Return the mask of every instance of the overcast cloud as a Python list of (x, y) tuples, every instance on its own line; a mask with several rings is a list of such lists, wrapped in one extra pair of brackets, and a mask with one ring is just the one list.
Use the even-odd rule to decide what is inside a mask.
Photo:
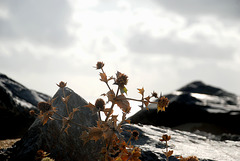
[(69, 87), (88, 100), (94, 100), (107, 90), (104, 84), (99, 81), (99, 72), (93, 68), (97, 61), (104, 61), (106, 74), (115, 75), (117, 70), (127, 74), (129, 78), (128, 88), (129, 96), (140, 97), (136, 89), (144, 86), (148, 94), (154, 90), (160, 93), (167, 94), (194, 80), (201, 80), (208, 84), (216, 86), (240, 95), (240, 20), (240, 2), (236, 0), (166, 0), (119, 0), (115, 1), (109, 0), (93, 0), (89, 1), (79, 0), (43, 0), (39, 1), (23, 0), (1, 0), (0, 5), (0, 71), (30, 88), (52, 95), (56, 92), (57, 88), (55, 84), (63, 80), (67, 82)]

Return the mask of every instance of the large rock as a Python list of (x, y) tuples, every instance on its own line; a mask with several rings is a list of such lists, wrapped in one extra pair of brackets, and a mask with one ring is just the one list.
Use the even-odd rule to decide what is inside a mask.
[[(19, 160), (34, 160), (35, 153), (40, 149), (48, 153), (50, 153), (50, 157), (55, 159), (58, 161), (64, 161), (97, 160), (102, 145), (100, 139), (98, 142), (90, 141), (84, 145), (80, 137), (82, 133), (86, 128), (78, 126), (74, 124), (70, 124), (71, 126), (68, 130), (68, 135), (65, 131), (61, 132), (62, 125), (62, 121), (58, 120), (52, 120), (48, 121), (44, 126), (40, 119), (36, 119), (25, 135), (15, 146), (16, 146), (12, 151), (12, 155), (10, 160), (18, 161)], [(71, 111), (75, 108), (79, 108), (80, 110), (74, 113), (73, 121), (84, 126), (89, 127), (95, 126), (99, 117), (91, 111), (88, 107), (82, 107), (88, 104), (85, 100), (70, 89), (65, 87), (64, 89), (65, 95), (70, 97), (68, 104), (69, 111)], [(53, 98), (56, 98), (52, 105), (53, 107), (57, 107), (57, 113), (63, 116), (67, 116), (66, 107), (62, 100), (63, 94), (62, 88), (60, 88), (54, 96)], [(61, 119), (58, 115), (54, 114), (52, 117)]]
[(24, 134), (33, 122), (34, 122), (35, 118), (34, 116), (29, 115), (29, 110), (34, 110), (38, 113), (37, 106), (38, 102), (45, 101), (46, 101), (51, 98), (50, 97), (46, 95), (36, 91), (32, 90), (29, 89), (17, 82), (9, 78), (5, 75), (0, 73), (0, 124), (1, 130), (0, 135), (0, 139), (18, 138), (23, 136)]
[(213, 87), (205, 84), (199, 81), (195, 81), (166, 96), (170, 101), (169, 105), (165, 112), (161, 112), (157, 113), (156, 104), (151, 104), (149, 107), (150, 111), (144, 110), (138, 112), (129, 119), (134, 123), (139, 123), (152, 125), (159, 126), (165, 126), (178, 129), (190, 131), (192, 132), (198, 130), (209, 132), (216, 134), (229, 133), (236, 134), (240, 134), (240, 128), (236, 128), (236, 123), (240, 122), (240, 106), (239, 97), (234, 94), (225, 91), (219, 88)]
[[(163, 127), (158, 127), (150, 125), (137, 125), (131, 124), (133, 125), (125, 125), (124, 128), (126, 130), (135, 130), (139, 131), (139, 139), (135, 141), (133, 138), (131, 141), (132, 145), (136, 146), (141, 148), (142, 152), (141, 160), (146, 161), (166, 161), (166, 158), (163, 153), (166, 149), (165, 142), (158, 141), (160, 140), (162, 135), (166, 134), (171, 136), (171, 140), (168, 143), (168, 149), (173, 151), (173, 156), (170, 157), (169, 161), (179, 161), (174, 157), (182, 155), (184, 157), (190, 156), (194, 156), (198, 157), (200, 161), (236, 161), (240, 160), (240, 156), (239, 141), (235, 141), (227, 140), (221, 141), (222, 138), (217, 136), (205, 133), (196, 134), (184, 131), (177, 130), (173, 130), (169, 128)], [(130, 136), (129, 132), (124, 132), (123, 134), (127, 141)]]

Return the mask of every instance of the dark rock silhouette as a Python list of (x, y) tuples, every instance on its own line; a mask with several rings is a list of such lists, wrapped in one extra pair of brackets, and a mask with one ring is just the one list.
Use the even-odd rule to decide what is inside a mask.
[[(61, 131), (62, 127), (62, 121), (58, 120), (49, 120), (44, 126), (40, 119), (36, 119), (27, 132), (21, 140), (15, 144), (15, 148), (11, 149), (12, 156), (10, 160), (18, 161), (19, 160), (33, 160), (38, 150), (42, 150), (50, 153), (50, 157), (58, 161), (64, 161), (95, 160), (99, 157), (99, 153), (101, 149), (102, 145), (100, 139), (98, 142), (90, 141), (84, 145), (80, 137), (82, 133), (86, 128), (78, 126), (75, 124), (70, 124), (71, 127), (68, 130), (68, 134), (63, 131)], [(88, 104), (85, 100), (70, 89), (65, 87), (64, 90), (66, 96), (70, 96), (68, 103), (69, 112), (75, 108), (79, 108), (80, 110), (74, 113), (73, 121), (83, 126), (88, 127), (96, 126), (98, 118), (98, 116), (91, 111), (88, 107), (82, 107)], [(64, 97), (63, 90), (61, 87), (54, 96), (53, 98), (56, 98), (52, 105), (53, 107), (57, 107), (57, 113), (60, 115), (54, 114), (53, 117), (58, 119), (62, 118), (58, 115), (67, 116), (67, 112), (66, 107), (61, 98)]]
[(161, 112), (157, 113), (155, 104), (151, 104), (149, 107), (149, 111), (145, 110), (137, 112), (137, 113), (129, 118), (132, 123), (139, 123), (158, 126), (165, 126), (178, 129), (190, 131), (192, 132), (198, 130), (209, 132), (216, 134), (229, 133), (236, 134), (240, 134), (240, 128), (236, 128), (236, 124), (240, 122), (240, 108), (239, 97), (234, 94), (225, 91), (219, 88), (213, 87), (205, 84), (199, 81), (195, 81), (166, 96), (170, 101), (169, 105), (165, 112)]
[(38, 111), (36, 107), (39, 101), (46, 101), (51, 98), (50, 97), (46, 95), (36, 91), (32, 90), (29, 89), (17, 82), (9, 78), (5, 75), (0, 73), (0, 126), (1, 128), (0, 139), (17, 138), (23, 136), (24, 134), (36, 118), (33, 116), (29, 115), (29, 111), (32, 110)]

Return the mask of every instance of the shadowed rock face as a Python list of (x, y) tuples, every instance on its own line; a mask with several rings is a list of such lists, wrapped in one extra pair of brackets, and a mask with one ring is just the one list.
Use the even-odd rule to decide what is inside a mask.
[(31, 90), (27, 88), (19, 83), (9, 78), (5, 75), (0, 73), (0, 125), (1, 129), (0, 138), (1, 139), (15, 138), (22, 137), (27, 130), (34, 121), (36, 117), (28, 115), (30, 110), (34, 110), (38, 112), (37, 106), (38, 102), (42, 101), (46, 101), (51, 98), (50, 97), (46, 95), (33, 90)]
[[(84, 130), (86, 130), (86, 128), (78, 126), (74, 124), (70, 124), (71, 126), (68, 130), (68, 134), (61, 132), (62, 125), (62, 121), (56, 120), (49, 120), (44, 126), (39, 119), (36, 119), (22, 139), (14, 146), (16, 146), (12, 151), (11, 160), (17, 161), (18, 160), (34, 160), (34, 155), (35, 157), (37, 151), (41, 149), (51, 154), (49, 156), (59, 161), (64, 161), (93, 160), (97, 160), (100, 151), (102, 146), (100, 141), (96, 142), (90, 141), (83, 146), (83, 141), (79, 138)], [(68, 105), (69, 111), (73, 111), (73, 108), (79, 108), (80, 110), (74, 113), (73, 121), (77, 123), (86, 127), (91, 127), (96, 125), (98, 118), (97, 114), (93, 114), (91, 110), (87, 107), (82, 107), (88, 104), (86, 101), (69, 88), (64, 88), (64, 92), (66, 96), (70, 95), (70, 100), (69, 98)], [(54, 96), (56, 99), (53, 104), (53, 107), (57, 107), (57, 113), (63, 116), (67, 116), (66, 107), (61, 98), (64, 97), (62, 88), (60, 88)], [(54, 114), (53, 117), (61, 119), (58, 115)]]
[(198, 81), (196, 81), (187, 85), (172, 93), (165, 96), (171, 101), (169, 105), (165, 112), (161, 112), (157, 113), (156, 106), (154, 103), (149, 106), (150, 111), (144, 110), (138, 112), (130, 118), (132, 123), (139, 123), (152, 125), (159, 126), (165, 126), (178, 129), (190, 131), (192, 132), (198, 130), (204, 131), (216, 134), (229, 133), (236, 134), (240, 134), (240, 128), (236, 128), (236, 123), (240, 122), (240, 108), (239, 97), (235, 95), (218, 88), (210, 86)]

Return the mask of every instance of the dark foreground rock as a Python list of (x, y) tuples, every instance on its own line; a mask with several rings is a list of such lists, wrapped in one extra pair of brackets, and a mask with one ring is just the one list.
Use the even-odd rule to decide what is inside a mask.
[[(39, 119), (36, 119), (27, 132), (21, 140), (15, 144), (15, 147), (11, 151), (10, 161), (29, 160), (33, 160), (38, 150), (42, 150), (48, 153), (50, 153), (49, 157), (53, 158), (58, 161), (86, 161), (97, 160), (99, 153), (101, 149), (101, 142), (99, 141), (95, 143), (94, 141), (90, 141), (84, 145), (82, 140), (80, 138), (82, 131), (86, 130), (86, 128), (71, 124), (71, 126), (68, 130), (68, 134), (61, 132), (62, 125), (62, 121), (58, 120), (54, 120), (48, 121), (44, 126)], [(98, 119), (97, 115), (92, 113), (92, 111), (87, 107), (82, 106), (87, 105), (86, 101), (69, 88), (63, 88), (66, 96), (70, 95), (70, 100), (69, 98), (68, 105), (69, 111), (71, 111), (75, 108), (79, 108), (80, 110), (74, 113), (73, 121), (84, 126), (89, 127), (95, 126)], [(66, 107), (62, 100), (63, 92), (61, 87), (54, 96), (56, 99), (52, 105), (58, 109), (57, 113), (63, 116), (67, 116)], [(52, 116), (55, 118), (59, 118), (59, 116), (55, 114)]]
[(17, 138), (22, 137), (27, 130), (34, 121), (36, 117), (29, 115), (29, 111), (32, 110), (38, 111), (36, 107), (37, 107), (38, 102), (42, 101), (46, 101), (51, 98), (50, 97), (46, 95), (36, 91), (32, 90), (29, 89), (17, 82), (9, 78), (5, 75), (0, 73), (0, 128), (1, 126), (0, 139), (4, 139)]
[[(137, 125), (131, 124), (133, 125), (124, 125), (124, 130), (135, 130), (139, 131), (139, 139), (137, 140), (132, 139), (131, 144), (141, 148), (142, 152), (141, 160), (146, 161), (166, 161), (166, 158), (162, 152), (166, 151), (165, 146), (165, 142), (158, 141), (160, 140), (162, 135), (166, 134), (171, 136), (171, 140), (167, 142), (169, 150), (173, 150), (173, 156), (169, 157), (169, 161), (177, 161), (176, 156), (181, 156), (185, 157), (190, 156), (194, 156), (198, 157), (200, 161), (235, 161), (240, 160), (240, 141), (229, 141), (231, 140), (220, 141), (219, 138), (211, 134), (207, 135), (205, 134), (201, 135), (179, 130), (173, 130), (169, 128), (163, 127), (158, 127), (150, 125)], [(129, 132), (122, 132), (127, 141), (130, 136)]]
[(240, 134), (240, 128), (236, 128), (236, 123), (240, 122), (240, 108), (239, 97), (234, 94), (225, 91), (219, 88), (214, 87), (210, 86), (198, 81), (189, 84), (170, 94), (165, 96), (171, 101), (169, 105), (165, 112), (161, 112), (157, 113), (156, 106), (154, 103), (149, 106), (150, 111), (144, 110), (138, 112), (130, 118), (132, 123), (139, 123), (158, 126), (165, 126), (182, 130), (185, 130), (193, 132), (197, 130), (208, 132), (215, 134), (229, 133), (234, 134)]

